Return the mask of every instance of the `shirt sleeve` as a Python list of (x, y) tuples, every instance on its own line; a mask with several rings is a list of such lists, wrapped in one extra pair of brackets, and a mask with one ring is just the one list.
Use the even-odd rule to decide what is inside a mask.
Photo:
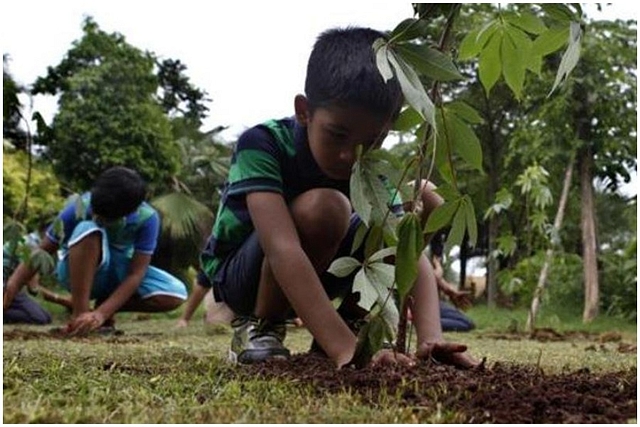
[(157, 245), (158, 238), (160, 230), (160, 221), (158, 213), (154, 212), (139, 228), (137, 231), (136, 238), (134, 244), (134, 250), (137, 252), (149, 255), (153, 254)]
[(282, 182), (282, 175), (280, 159), (282, 155), (280, 148), (271, 134), (265, 129), (261, 127), (254, 127), (243, 133), (238, 141), (230, 168), (228, 183), (228, 194), (233, 195), (258, 191), (269, 191), (283, 193)]

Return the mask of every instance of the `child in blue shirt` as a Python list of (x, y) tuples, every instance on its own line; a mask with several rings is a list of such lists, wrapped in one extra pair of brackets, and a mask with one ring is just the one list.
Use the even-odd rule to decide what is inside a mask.
[[(58, 218), (48, 229), (40, 247), (54, 256), (58, 249), (62, 249), (62, 257), (57, 267), (57, 278), (71, 293), (72, 317), (66, 329), (71, 334), (85, 334), (111, 323), (115, 312), (122, 311), (157, 312), (174, 310), (187, 298), (186, 286), (179, 280), (168, 273), (149, 265), (151, 258), (156, 246), (160, 228), (159, 216), (156, 210), (144, 201), (146, 194), (146, 184), (135, 170), (123, 167), (113, 167), (100, 174), (90, 191), (73, 200), (59, 213)], [(16, 294), (36, 272), (26, 264), (22, 262), (8, 280), (4, 298), (4, 308), (8, 307)], [(93, 308), (89, 305), (92, 300), (96, 302)]]

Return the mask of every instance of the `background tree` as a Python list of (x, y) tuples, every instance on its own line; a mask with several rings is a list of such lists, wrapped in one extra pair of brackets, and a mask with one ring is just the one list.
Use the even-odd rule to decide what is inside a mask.
[(13, 146), (19, 149), (25, 150), (27, 143), (27, 136), (24, 130), (20, 126), (22, 118), (22, 105), (18, 97), (22, 93), (26, 92), (25, 88), (16, 82), (10, 72), (9, 67), (9, 56), (6, 54), (3, 55), (3, 139), (10, 140)]
[[(169, 187), (172, 178), (179, 170), (179, 150), (174, 133), (197, 130), (207, 110), (205, 93), (192, 86), (184, 75), (185, 67), (178, 61), (165, 60), (158, 62), (153, 54), (131, 46), (119, 33), (107, 34), (89, 17), (83, 22), (83, 37), (76, 42), (57, 66), (48, 68), (47, 75), (36, 80), (31, 91), (35, 94), (60, 94), (59, 108), (48, 133), (40, 136), (57, 174), (74, 189), (87, 188), (99, 173), (106, 168), (118, 164), (136, 168), (157, 193)], [(172, 126), (172, 121), (183, 119), (181, 126)]]

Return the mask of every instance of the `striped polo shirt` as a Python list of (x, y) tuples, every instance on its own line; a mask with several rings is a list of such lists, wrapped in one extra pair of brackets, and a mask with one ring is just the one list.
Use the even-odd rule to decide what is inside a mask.
[(210, 280), (214, 277), (220, 264), (247, 239), (254, 229), (247, 206), (246, 197), (249, 192), (266, 191), (282, 194), (288, 204), (302, 193), (315, 188), (334, 188), (349, 197), (349, 180), (335, 180), (328, 177), (321, 171), (310, 150), (306, 128), (298, 124), (293, 117), (279, 120), (271, 120), (247, 130), (240, 136), (232, 158), (228, 178), (223, 190), (218, 210), (211, 234), (201, 256), (202, 268)]

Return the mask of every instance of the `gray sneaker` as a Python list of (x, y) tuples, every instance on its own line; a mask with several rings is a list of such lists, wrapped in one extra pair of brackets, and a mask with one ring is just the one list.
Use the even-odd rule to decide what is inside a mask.
[(266, 320), (247, 317), (236, 317), (231, 323), (234, 330), (231, 346), (229, 353), (229, 360), (235, 363), (249, 364), (264, 361), (270, 359), (287, 359), (290, 355), (289, 350), (284, 347), (283, 343), (286, 333), (286, 325), (283, 323), (272, 323)]

